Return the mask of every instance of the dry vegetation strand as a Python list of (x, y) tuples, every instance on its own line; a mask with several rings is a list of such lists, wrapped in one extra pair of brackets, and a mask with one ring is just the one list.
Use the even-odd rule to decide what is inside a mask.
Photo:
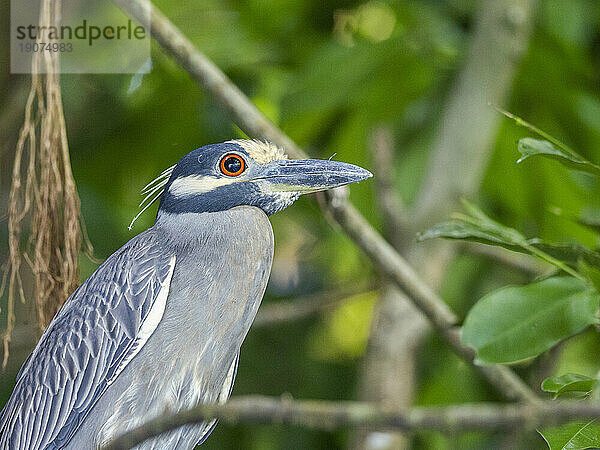
[[(78, 255), (81, 245), (83, 228), (80, 221), (80, 203), (71, 169), (59, 79), (59, 61), (57, 52), (41, 52), (34, 54), (32, 62), (32, 84), (26, 106), (24, 123), (21, 130), (15, 154), (8, 210), (9, 248), (9, 259), (6, 265), (5, 280), (8, 284), (7, 327), (3, 334), (4, 365), (6, 365), (11, 334), (15, 324), (15, 301), (18, 298), (25, 303), (25, 291), (22, 278), (22, 262), (24, 258), (32, 272), (34, 283), (33, 293), (40, 330), (45, 329), (59, 308), (78, 285)], [(62, 2), (43, 0), (39, 24), (48, 26), (56, 23)]]

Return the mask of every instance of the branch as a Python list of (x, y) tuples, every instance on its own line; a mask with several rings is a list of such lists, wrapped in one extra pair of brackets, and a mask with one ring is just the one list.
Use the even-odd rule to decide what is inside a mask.
[(401, 197), (394, 186), (394, 144), (392, 132), (389, 127), (381, 126), (374, 130), (372, 134), (370, 147), (372, 155), (374, 169), (377, 175), (374, 179), (376, 191), (376, 195), (379, 207), (382, 212), (382, 219), (384, 235), (393, 245), (397, 249), (406, 244), (406, 236), (410, 233), (409, 229), (409, 225), (406, 219), (407, 215), (406, 209)]
[[(325, 207), (331, 213), (354, 242), (396, 283), (406, 292), (415, 304), (428, 318), (457, 354), (480, 371), (489, 382), (509, 398), (536, 402), (536, 395), (511, 370), (500, 366), (491, 366), (485, 369), (473, 365), (473, 355), (470, 349), (461, 345), (456, 325), (457, 318), (444, 301), (425, 284), (408, 264), (372, 227), (351, 204), (338, 196), (335, 191), (327, 191)], [(284, 148), (292, 157), (302, 158), (307, 156), (289, 137), (262, 115), (247, 97), (204, 55), (197, 50), (193, 45), (154, 5), (144, 0), (113, 0), (135, 18), (143, 18), (145, 5), (150, 5), (152, 26), (151, 31), (153, 37), (173, 59), (212, 94), (215, 100), (228, 110), (239, 127), (249, 135), (256, 136), (269, 140)], [(144, 20), (137, 19), (147, 26)]]
[(374, 286), (367, 288), (357, 288), (347, 289), (341, 288), (331, 292), (322, 292), (317, 294), (288, 301), (283, 301), (263, 304), (259, 310), (257, 315), (253, 323), (253, 327), (267, 327), (287, 322), (295, 321), (321, 312), (331, 310), (337, 307), (344, 302), (349, 301), (356, 296), (362, 295), (374, 290)]
[[(231, 115), (234, 121), (247, 135), (259, 137), (273, 142), (284, 148), (288, 154), (294, 158), (306, 158), (307, 156), (291, 139), (261, 113), (248, 98), (215, 64), (199, 51), (195, 47), (179, 29), (158, 9), (149, 0), (114, 0), (118, 5), (151, 31), (151, 35), (178, 64), (188, 72), (190, 76), (212, 94), (215, 100), (225, 108)], [(151, 26), (145, 22), (148, 15), (148, 7), (150, 11)]]
[(429, 166), (415, 211), (418, 215), (417, 221), (436, 221), (447, 216), (459, 196), (469, 196), (478, 188), (491, 154), (490, 150), (498, 131), (502, 118), (490, 105), (500, 105), (505, 103), (510, 94), (514, 78), (520, 62), (527, 49), (537, 0), (485, 0), (480, 2), (474, 38), (468, 52), (464, 67), (451, 93), (445, 109), (440, 119), (440, 128), (433, 146)]
[(129, 449), (151, 438), (184, 425), (200, 423), (210, 419), (216, 419), (229, 424), (245, 423), (260, 424), (285, 424), (325, 430), (352, 427), (359, 427), (366, 430), (389, 430), (410, 431), (433, 430), (447, 432), (474, 430), (501, 429), (513, 431), (518, 428), (533, 429), (542, 426), (556, 425), (576, 419), (590, 419), (600, 417), (600, 404), (596, 402), (566, 401), (543, 401), (536, 405), (514, 404), (480, 403), (447, 406), (417, 407), (405, 411), (366, 402), (307, 400), (294, 400), (256, 396), (231, 398), (226, 404), (201, 404), (192, 409), (174, 414), (166, 414), (132, 430), (114, 440), (103, 450), (122, 450)]
[(526, 273), (532, 276), (540, 276), (552, 270), (550, 265), (546, 266), (527, 255), (511, 252), (503, 248), (475, 243), (465, 242), (461, 249), (465, 251), (474, 254), (483, 256), (487, 258), (492, 259), (504, 265)]
[[(428, 326), (426, 319), (395, 283), (384, 277), (385, 282), (373, 311), (367, 345), (362, 361), (358, 397), (360, 401), (379, 402), (394, 406), (399, 409), (407, 409), (412, 405), (416, 389), (416, 356)], [(383, 236), (401, 254), (416, 243), (409, 220), (411, 216), (395, 186), (395, 145), (393, 133), (389, 125), (381, 125), (372, 130), (369, 145), (374, 171), (377, 175), (374, 179), (374, 198), (381, 213)], [(360, 429), (353, 431), (347, 449), (352, 450), (404, 450), (410, 447), (410, 438), (405, 434), (395, 432), (378, 435), (376, 440), (370, 432)]]
[(387, 275), (401, 288), (430, 321), (432, 325), (442, 336), (459, 357), (472, 365), (494, 386), (502, 393), (509, 398), (536, 402), (537, 398), (530, 388), (507, 367), (498, 365), (488, 366), (479, 366), (473, 364), (474, 355), (471, 349), (462, 345), (460, 341), (460, 328), (456, 326), (457, 319), (454, 314), (438, 295), (431, 290), (428, 285), (423, 282), (408, 263), (384, 240), (380, 236), (352, 206), (332, 208), (334, 216), (349, 236), (378, 266)]

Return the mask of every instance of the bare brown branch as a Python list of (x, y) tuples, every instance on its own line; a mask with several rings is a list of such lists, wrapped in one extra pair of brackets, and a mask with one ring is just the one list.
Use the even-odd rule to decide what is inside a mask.
[(588, 419), (600, 417), (600, 403), (566, 401), (562, 402), (544, 401), (535, 406), (528, 404), (511, 404), (481, 403), (432, 407), (417, 407), (403, 411), (386, 406), (364, 402), (335, 402), (316, 400), (295, 400), (254, 396), (233, 398), (226, 404), (202, 404), (192, 409), (174, 414), (166, 414), (143, 425), (114, 440), (105, 450), (123, 450), (131, 448), (152, 437), (187, 424), (199, 423), (209, 419), (216, 418), (225, 423), (286, 424), (324, 430), (352, 427), (368, 430), (433, 430), (447, 432), (455, 432), (471, 430), (502, 429), (513, 431), (517, 429), (534, 429), (540, 426), (556, 425), (575, 419)]
[(394, 153), (394, 142), (392, 132), (389, 127), (379, 126), (372, 133), (370, 147), (376, 176), (374, 182), (376, 186), (378, 206), (382, 213), (383, 232), (385, 236), (398, 251), (406, 242), (406, 237), (409, 233), (409, 222), (406, 216), (407, 212), (401, 198), (394, 185), (395, 162)]

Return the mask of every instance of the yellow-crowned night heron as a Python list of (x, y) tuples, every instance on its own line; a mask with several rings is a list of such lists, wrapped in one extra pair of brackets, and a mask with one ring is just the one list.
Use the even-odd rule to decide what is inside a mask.
[[(288, 207), (302, 194), (328, 189), (369, 178), (371, 173), (357, 166), (331, 160), (288, 160), (283, 152), (272, 144), (244, 139), (202, 147), (190, 153), (146, 187), (149, 201), (161, 197), (155, 225), (135, 237), (107, 259), (70, 297), (45, 331), (38, 344), (18, 374), (16, 386), (0, 417), (0, 449), (95, 449), (121, 434), (165, 412), (190, 408), (201, 402), (223, 402), (229, 397), (235, 376), (239, 351), (262, 299), (270, 272), (274, 247), (272, 230), (267, 216)], [(186, 426), (145, 442), (139, 449), (189, 449), (206, 438), (216, 423), (212, 421), (203, 424)]]

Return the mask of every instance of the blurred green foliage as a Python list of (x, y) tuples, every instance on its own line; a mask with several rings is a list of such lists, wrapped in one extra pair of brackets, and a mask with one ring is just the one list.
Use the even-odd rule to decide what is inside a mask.
[[(395, 134), (397, 190), (408, 204), (412, 203), (426, 168), (428, 153), (445, 100), (463, 62), (478, 2), (474, 0), (365, 1), (217, 0), (171, 2), (160, 0), (155, 4), (252, 99), (261, 110), (315, 157), (330, 157), (372, 168), (367, 139), (375, 126), (385, 122)], [(153, 69), (131, 93), (129, 75), (63, 75), (61, 80), (73, 170), (81, 197), (83, 216), (98, 259), (103, 260), (135, 234), (153, 223), (153, 213), (148, 212), (137, 221), (132, 233), (126, 227), (136, 212), (141, 186), (195, 147), (244, 135), (221, 109), (154, 43), (152, 51)], [(575, 148), (586, 159), (600, 162), (600, 2), (592, 0), (541, 0), (529, 49), (521, 65), (506, 108)], [(343, 309), (273, 328), (252, 329), (244, 345), (234, 395), (253, 393), (276, 395), (288, 393), (297, 398), (356, 399), (357, 379), (375, 299), (367, 296), (346, 303)], [(588, 226), (569, 219), (600, 208), (600, 182), (587, 174), (572, 173), (554, 162), (533, 157), (518, 165), (517, 140), (531, 133), (504, 119), (477, 203), (502, 223), (549, 241), (598, 246), (598, 237)], [(276, 258), (265, 303), (366, 281), (375, 276), (372, 266), (345, 235), (331, 228), (314, 202), (304, 197), (288, 210), (272, 217), (276, 240)], [(431, 337), (419, 356), (418, 403), (433, 404), (499, 399), (436, 335)], [(282, 449), (287, 448), (332, 449), (347, 446), (348, 431), (328, 433), (281, 426), (219, 426), (202, 448)], [(445, 300), (463, 316), (480, 296), (507, 284), (523, 284), (530, 276), (477, 255), (460, 255), (451, 264), (441, 290)], [(1, 116), (0, 125), (4, 138), (0, 181), (4, 206), (10, 178), (11, 156), (24, 109), (26, 77), (8, 74), (8, 33), (6, 25), (1, 47), (0, 103), (11, 107)], [(600, 345), (598, 334), (588, 332), (571, 339), (562, 346), (552, 375), (572, 372), (595, 377), (600, 365), (597, 356)], [(497, 448), (508, 443), (505, 435), (476, 433), (448, 437), (437, 433), (418, 433), (415, 448)], [(377, 228), (380, 218), (374, 202), (373, 182), (351, 186), (351, 200)], [(523, 448), (544, 448), (541, 437), (516, 437), (509, 442)], [(14, 373), (0, 375), (0, 405), (12, 390)], [(82, 255), (80, 276), (87, 277), (98, 265)], [(6, 221), (0, 231), (0, 256), (6, 256)], [(521, 375), (534, 379), (536, 366), (520, 366)], [(8, 0), (0, 1), (4, 25), (8, 20)]]

